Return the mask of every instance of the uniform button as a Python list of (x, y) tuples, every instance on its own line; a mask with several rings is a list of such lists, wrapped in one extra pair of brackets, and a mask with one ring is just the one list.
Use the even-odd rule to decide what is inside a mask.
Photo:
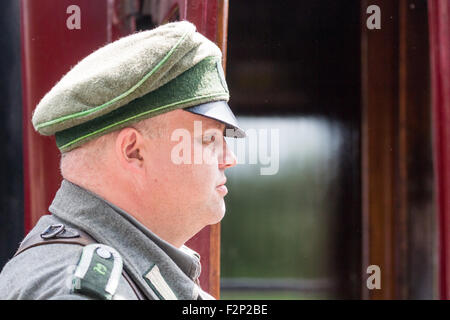
[(98, 248), (97, 251), (96, 251), (99, 256), (105, 259), (109, 259), (111, 257), (111, 253), (107, 250), (103, 248)]

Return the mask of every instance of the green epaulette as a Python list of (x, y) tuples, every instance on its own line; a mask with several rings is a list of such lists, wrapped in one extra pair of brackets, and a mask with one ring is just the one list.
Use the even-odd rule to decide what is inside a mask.
[(73, 277), (72, 284), (72, 293), (77, 293), (89, 296), (98, 299), (107, 300), (111, 300), (116, 292), (122, 271), (123, 263), (121, 256), (114, 248), (101, 244), (91, 244), (84, 247)]

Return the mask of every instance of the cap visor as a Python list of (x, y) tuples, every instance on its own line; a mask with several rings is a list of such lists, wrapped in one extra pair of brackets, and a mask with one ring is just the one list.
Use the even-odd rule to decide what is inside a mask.
[(239, 126), (236, 118), (228, 105), (226, 101), (216, 101), (198, 105), (193, 107), (185, 108), (184, 110), (216, 120), (225, 124), (227, 129), (233, 129), (231, 130), (225, 130), (225, 136), (229, 137), (242, 138), (246, 137), (245, 133)]

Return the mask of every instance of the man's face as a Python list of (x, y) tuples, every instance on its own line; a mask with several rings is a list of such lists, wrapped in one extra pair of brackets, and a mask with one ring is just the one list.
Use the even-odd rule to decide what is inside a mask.
[(155, 138), (146, 137), (147, 143), (145, 158), (150, 161), (145, 161), (146, 173), (146, 185), (148, 189), (148, 202), (150, 206), (158, 215), (172, 217), (178, 222), (184, 224), (194, 224), (200, 229), (207, 225), (219, 222), (225, 214), (225, 208), (224, 197), (227, 192), (226, 185), (225, 169), (236, 165), (236, 157), (228, 148), (224, 139), (224, 134), (225, 125), (217, 121), (182, 110), (176, 110), (165, 115), (164, 133)]

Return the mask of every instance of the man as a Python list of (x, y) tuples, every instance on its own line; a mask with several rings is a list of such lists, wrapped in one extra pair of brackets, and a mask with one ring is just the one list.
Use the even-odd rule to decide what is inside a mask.
[(229, 95), (221, 66), (221, 54), (217, 46), (195, 31), (195, 27), (187, 22), (176, 22), (123, 38), (96, 51), (81, 61), (63, 77), (39, 103), (33, 116), (33, 124), (38, 132), (45, 135), (55, 135), (57, 146), (62, 151), (61, 172), (64, 179), (49, 209), (52, 215), (43, 216), (22, 243), (14, 258), (9, 261), (0, 275), (0, 299), (212, 299), (199, 285), (200, 263), (198, 255), (183, 244), (204, 227), (220, 221), (225, 213), (224, 197), (227, 193), (225, 169), (236, 165), (236, 159), (224, 141), (224, 136), (245, 137), (227, 103)]

